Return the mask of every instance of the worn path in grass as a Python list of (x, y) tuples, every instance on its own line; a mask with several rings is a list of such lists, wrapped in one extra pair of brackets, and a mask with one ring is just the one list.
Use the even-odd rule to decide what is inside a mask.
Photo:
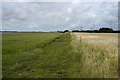
[[(20, 34), (13, 34), (9, 37), (5, 37), (11, 35), (9, 34), (4, 35), (4, 40), (3, 38), (4, 44), (2, 45), (4, 45), (3, 68), (3, 78), (58, 78), (73, 77), (72, 69), (74, 69), (73, 65), (74, 65), (75, 62), (79, 61), (80, 57), (79, 55), (74, 53), (75, 52), (71, 52), (72, 48), (71, 44), (70, 46), (71, 41), (71, 37), (69, 33), (58, 33), (58, 36), (57, 33), (27, 33), (22, 35), (22, 33)], [(15, 42), (13, 47), (15, 48), (6, 48), (7, 47), (11, 47), (8, 45), (11, 45), (10, 43), (11, 41)], [(19, 49), (17, 50), (22, 50), (20, 53), (15, 52), (15, 50), (13, 49), (17, 49), (17, 46)], [(31, 47), (30, 44), (36, 45), (31, 48), (29, 50), (28, 47)], [(18, 41), (21, 45), (22, 48), (21, 49), (19, 44), (19, 46), (16, 44)], [(26, 46), (27, 50), (24, 50), (24, 48), (22, 46)], [(26, 39), (26, 35), (29, 38), (33, 38), (31, 39)], [(7, 52), (11, 50), (13, 51), (10, 53)], [(23, 41), (22, 43), (18, 40), (21, 40)], [(29, 45), (27, 47), (26, 41)], [(20, 36), (19, 38), (15, 39), (17, 38), (15, 37)], [(9, 43), (10, 44), (6, 44), (5, 42)], [(34, 36), (31, 36), (32, 34)], [(29, 34), (30, 36), (28, 36)], [(46, 38), (46, 42), (45, 40)], [(24, 45), (23, 43), (24, 42)]]

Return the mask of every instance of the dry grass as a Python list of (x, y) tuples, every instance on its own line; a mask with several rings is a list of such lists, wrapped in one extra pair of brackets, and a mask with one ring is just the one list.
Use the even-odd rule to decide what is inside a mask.
[[(116, 33), (71, 33), (72, 37), (72, 44), (74, 48), (74, 51), (79, 52), (83, 51), (82, 56), (83, 59), (82, 64), (83, 64), (82, 67), (78, 65), (77, 67), (82, 68), (80, 72), (81, 75), (84, 75), (81, 77), (94, 78), (117, 78), (118, 76), (118, 34)], [(77, 64), (79, 64), (78, 62)]]

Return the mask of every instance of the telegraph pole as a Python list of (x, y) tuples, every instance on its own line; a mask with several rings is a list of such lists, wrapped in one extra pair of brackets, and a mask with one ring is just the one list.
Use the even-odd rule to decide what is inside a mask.
[(110, 23), (110, 28), (112, 28), (112, 23)]
[(93, 24), (92, 28), (91, 26), (91, 31), (94, 30), (95, 24)]

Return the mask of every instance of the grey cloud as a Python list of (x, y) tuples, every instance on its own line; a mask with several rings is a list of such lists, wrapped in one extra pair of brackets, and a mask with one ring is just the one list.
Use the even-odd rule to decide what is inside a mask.
[(117, 11), (118, 7), (117, 3), (111, 3), (93, 2), (74, 3), (70, 2), (58, 2), (60, 3), (54, 2), (30, 2), (20, 2), (15, 3), (9, 2), (4, 2), (2, 8), (3, 13), (2, 17), (3, 15), (2, 21), (3, 19), (3, 29), (8, 30), (35, 30), (50, 31), (55, 30), (74, 29), (80, 29), (81, 26), (83, 26), (83, 29), (90, 29), (91, 26), (95, 25), (95, 29), (98, 29), (103, 26), (110, 27), (111, 23), (112, 24), (112, 28), (117, 29), (118, 13)]

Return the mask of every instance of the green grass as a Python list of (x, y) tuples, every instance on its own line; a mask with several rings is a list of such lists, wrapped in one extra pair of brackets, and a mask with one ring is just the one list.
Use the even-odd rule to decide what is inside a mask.
[[(72, 46), (70, 45), (71, 41), (71, 37), (69, 33), (62, 34), (58, 33), (12, 33), (8, 34), (3, 34), (3, 77), (6, 78), (46, 78), (65, 77), (69, 77), (72, 75), (68, 73), (68, 70), (70, 66), (74, 61), (75, 60), (71, 51), (72, 50)], [(26, 43), (27, 42), (29, 43)]]
[[(118, 53), (114, 50), (117, 50), (117, 43), (112, 43), (115, 41), (106, 41), (107, 37), (109, 40), (109, 38), (113, 40), (112, 38), (102, 34), (102, 35), (105, 39), (105, 41), (103, 41), (100, 45), (101, 36), (98, 37), (94, 39), (95, 38), (89, 39), (91, 38), (82, 38), (81, 42), (77, 37), (76, 37), (72, 35), (68, 32), (69, 33), (4, 33), (3, 36), (3, 45), (2, 43), (3, 49), (2, 57), (3, 59), (3, 78), (117, 78), (117, 55), (115, 58), (114, 54), (115, 51), (115, 56)], [(81, 33), (82, 37), (87, 37), (82, 34)], [(111, 51), (107, 50), (106, 49), (106, 48), (110, 49), (112, 50)], [(111, 48), (111, 45), (115, 47), (111, 49)], [(91, 33), (86, 35), (91, 36)], [(107, 54), (113, 54), (112, 56)], [(99, 36), (96, 34), (95, 34), (95, 35)], [(104, 48), (103, 46), (104, 43)], [(110, 60), (105, 60), (108, 59)]]
[(5, 33), (4, 35), (3, 33), (3, 37), (2, 41), (3, 41), (2, 47), (3, 47), (2, 49), (3, 53), (2, 51), (3, 63), (3, 76), (5, 75), (7, 75), (7, 77), (9, 74), (8, 75), (6, 74), (10, 72), (9, 71), (12, 66), (13, 68), (13, 64), (14, 66), (16, 62), (17, 63), (18, 60), (21, 55), (25, 56), (24, 55), (24, 53), (28, 52), (29, 55), (29, 52), (32, 52), (30, 51), (38, 48), (41, 48), (45, 45), (43, 44), (48, 44), (50, 42), (55, 38), (61, 35), (62, 34), (56, 33)]

